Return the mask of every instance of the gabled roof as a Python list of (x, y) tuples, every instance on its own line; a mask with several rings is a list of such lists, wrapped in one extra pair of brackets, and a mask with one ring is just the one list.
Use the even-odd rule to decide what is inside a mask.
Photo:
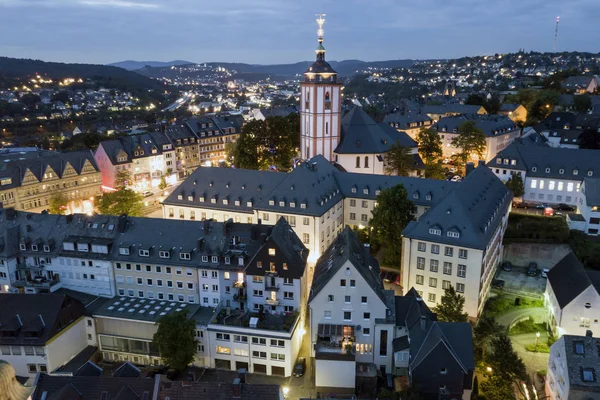
[(279, 385), (273, 384), (240, 384), (239, 398), (234, 396), (234, 384), (218, 382), (194, 382), (184, 385), (183, 382), (173, 381), (163, 381), (160, 386), (158, 400), (228, 400), (232, 399), (249, 400), (280, 400), (283, 396)]
[(574, 253), (570, 252), (557, 263), (548, 273), (548, 282), (557, 300), (558, 304), (561, 309), (569, 304), (584, 291), (592, 285), (595, 287), (597, 292), (600, 293), (600, 273), (597, 271), (586, 271), (583, 266), (577, 258)]
[[(121, 378), (108, 377), (102, 376), (98, 377), (78, 376), (53, 376), (45, 374), (39, 374), (38, 382), (31, 400), (41, 400), (44, 398), (51, 400), (99, 400), (103, 399), (116, 400), (141, 400), (146, 393), (149, 399), (153, 398), (155, 383), (155, 379)], [(107, 392), (104, 398), (103, 392)]]
[(465, 114), (465, 115), (446, 117), (442, 117), (437, 123), (433, 125), (433, 129), (436, 129), (440, 133), (458, 133), (459, 128), (464, 122), (471, 121), (475, 123), (476, 127), (480, 129), (487, 137), (495, 137), (514, 132), (519, 128), (507, 115), (470, 114)]
[(434, 208), (430, 209), (417, 221), (410, 221), (402, 234), (410, 238), (479, 249), (485, 249), (499, 222), (505, 214), (512, 199), (512, 194), (500, 180), (485, 165), (480, 165), (466, 177), (462, 183), (439, 202)]
[(338, 154), (365, 154), (384, 153), (388, 152), (391, 146), (396, 143), (409, 148), (417, 147), (417, 143), (404, 132), (399, 132), (386, 123), (377, 124), (360, 106), (355, 106), (342, 118), (341, 125), (341, 140), (334, 152)]
[(88, 361), (79, 368), (74, 374), (74, 376), (81, 376), (94, 377), (101, 376), (102, 374), (103, 369), (101, 368), (91, 361), (88, 360)]
[(485, 110), (484, 106), (476, 105), (469, 105), (454, 103), (442, 105), (426, 105), (422, 107), (422, 111), (427, 114), (445, 114), (449, 113), (454, 114), (477, 114), (482, 108)]
[(119, 377), (136, 378), (140, 377), (141, 373), (141, 370), (132, 364), (128, 362), (125, 362), (118, 368), (114, 371), (113, 376), (114, 377)]

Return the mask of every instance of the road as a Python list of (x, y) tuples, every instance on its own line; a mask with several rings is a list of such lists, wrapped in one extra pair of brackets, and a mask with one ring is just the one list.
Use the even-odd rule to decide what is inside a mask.
[(162, 111), (165, 112), (171, 112), (181, 107), (187, 103), (195, 97), (195, 95), (191, 93), (185, 93), (182, 97), (178, 99), (170, 105), (163, 109)]
[(500, 316), (496, 319), (499, 325), (506, 326), (507, 330), (511, 323), (518, 319), (531, 316), (535, 318), (545, 317), (547, 313), (546, 308), (542, 307), (538, 307), (534, 308), (526, 308), (514, 310)]

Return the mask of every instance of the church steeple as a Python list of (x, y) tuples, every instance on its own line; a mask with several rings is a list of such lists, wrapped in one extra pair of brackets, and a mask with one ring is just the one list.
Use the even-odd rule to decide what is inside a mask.
[(317, 18), (316, 21), (319, 27), (317, 31), (318, 39), (318, 45), (316, 51), (316, 61), (325, 61), (325, 49), (323, 46), (323, 37), (324, 33), (323, 26), (325, 22), (325, 14), (317, 14)]
[(316, 60), (305, 73), (305, 82), (322, 82), (333, 83), (337, 82), (337, 73), (325, 60), (325, 49), (323, 45), (323, 39), (324, 31), (323, 26), (325, 22), (325, 14), (317, 14), (317, 18), (316, 21), (318, 25), (317, 36), (318, 34), (318, 45), (316, 49)]

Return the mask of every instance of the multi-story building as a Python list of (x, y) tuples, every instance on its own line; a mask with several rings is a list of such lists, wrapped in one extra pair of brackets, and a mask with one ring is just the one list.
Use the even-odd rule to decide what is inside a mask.
[[(468, 121), (473, 122), (477, 128), (481, 130), (486, 136), (486, 147), (482, 157), (486, 162), (490, 160), (497, 154), (508, 146), (516, 139), (520, 136), (520, 129), (508, 116), (496, 115), (467, 114), (458, 116), (446, 117), (441, 118), (432, 128), (436, 130), (442, 141), (442, 146), (443, 156), (449, 158), (456, 154), (460, 153), (462, 149), (455, 147), (451, 141), (459, 135), (459, 129), (462, 124)], [(474, 161), (477, 157), (474, 153), (472, 157)]]
[(166, 135), (156, 132), (139, 134), (120, 137), (116, 139), (104, 141), (100, 143), (94, 155), (96, 162), (102, 173), (102, 184), (105, 190), (115, 189), (115, 180), (117, 171), (124, 170), (128, 172), (132, 182), (128, 182), (129, 186), (138, 190), (146, 190), (159, 186), (162, 177), (174, 184), (175, 177), (171, 175), (175, 169), (175, 150)]
[(520, 174), (524, 183), (525, 193), (522, 200), (553, 204), (563, 203), (578, 207), (583, 204), (581, 188), (584, 179), (595, 177), (600, 173), (600, 160), (595, 150), (557, 148), (523, 143), (519, 141), (512, 144), (497, 154), (487, 165), (501, 180), (506, 181), (512, 174)]
[(72, 213), (77, 212), (92, 213), (94, 206), (94, 198), (102, 193), (101, 188), (102, 181), (100, 172), (90, 151), (78, 151), (61, 153), (33, 148), (0, 149), (1, 164), (0, 173), (0, 202), (4, 208), (11, 207), (19, 210), (40, 211), (49, 208), (51, 196), (58, 193), (64, 194), (69, 200), (66, 211)]
[(398, 184), (403, 184), (417, 208), (417, 217), (437, 203), (459, 184), (443, 181), (394, 176), (375, 175), (341, 172), (321, 156), (317, 156), (288, 173), (220, 168), (202, 168), (197, 170), (176, 189), (163, 203), (163, 217), (171, 219), (227, 221), (230, 217), (234, 222), (246, 222), (274, 224), (282, 215), (311, 252), (311, 262), (315, 261), (329, 246), (345, 224), (357, 227), (368, 227), (371, 214), (380, 191)]
[(600, 178), (584, 178), (581, 188), (580, 204), (578, 210), (580, 214), (575, 216), (569, 215), (566, 217), (571, 229), (581, 230), (587, 234), (597, 236), (600, 232)]
[(545, 383), (545, 392), (550, 400), (583, 400), (600, 398), (600, 383), (598, 379), (600, 372), (600, 339), (592, 337), (592, 331), (587, 330), (585, 336), (565, 335), (560, 338), (551, 346)]
[[(241, 121), (236, 116), (217, 116), (213, 117), (193, 118), (186, 121), (185, 126), (193, 133), (196, 138), (196, 145), (191, 144), (189, 149), (192, 153), (191, 164), (186, 157), (185, 165), (189, 170), (186, 176), (194, 169), (189, 166), (194, 166), (195, 161), (204, 166), (216, 165), (226, 159), (226, 146), (230, 143), (235, 142), (239, 136), (241, 129)], [(198, 156), (198, 160), (192, 155), (197, 152)], [(190, 137), (190, 144), (192, 142)]]
[(421, 112), (435, 121), (438, 121), (442, 118), (463, 115), (484, 115), (488, 113), (483, 106), (477, 105), (468, 105), (457, 103), (448, 103), (450, 104), (438, 105), (426, 105), (421, 108)]
[(315, 357), (315, 385), (322, 390), (337, 388), (354, 389), (357, 385), (357, 371), (362, 371), (364, 366), (368, 369), (391, 373), (392, 369), (392, 342), (394, 337), (395, 309), (394, 292), (383, 288), (378, 262), (370, 254), (370, 249), (362, 245), (353, 231), (347, 227), (337, 237), (335, 241), (321, 257), (316, 266), (308, 304), (310, 312), (310, 329), (311, 357)]
[(503, 253), (502, 239), (506, 229), (512, 198), (512, 194), (500, 180), (483, 164), (470, 172), (460, 185), (441, 200), (418, 220), (409, 222), (403, 233), (402, 254), (403, 287), (415, 287), (421, 297), (431, 305), (435, 305), (441, 298), (446, 288), (452, 286), (465, 297), (464, 311), (472, 318), (479, 318), (490, 289), (491, 282)]
[(584, 335), (588, 329), (598, 329), (600, 317), (597, 310), (600, 305), (600, 271), (586, 270), (573, 253), (569, 252), (563, 259), (550, 269), (544, 295), (545, 305), (548, 312), (547, 319), (551, 330), (556, 336), (567, 335)]
[(39, 372), (45, 373), (54, 371), (75, 356), (87, 346), (84, 321), (84, 306), (77, 301), (66, 296), (55, 294), (48, 294), (43, 296), (19, 294), (5, 294), (0, 297), (0, 309), (4, 311), (0, 316), (0, 357), (13, 366), (18, 376), (33, 377)]
[(388, 173), (386, 161), (387, 154), (394, 145), (400, 145), (407, 148), (413, 158), (413, 169), (409, 175), (419, 175), (425, 167), (418, 153), (418, 145), (407, 133), (397, 130), (385, 123), (378, 124), (359, 106), (355, 106), (342, 118), (341, 127), (341, 139), (334, 151), (335, 160), (345, 171), (352, 172), (383, 175)]
[(417, 140), (417, 136), (421, 129), (427, 129), (431, 127), (434, 122), (432, 118), (418, 110), (411, 110), (405, 113), (400, 112), (386, 115), (383, 121), (400, 132), (405, 132), (408, 136), (414, 140)]
[(527, 110), (523, 105), (519, 104), (512, 104), (506, 103), (502, 104), (498, 113), (499, 114), (508, 116), (513, 122), (523, 124), (527, 119), (528, 114)]

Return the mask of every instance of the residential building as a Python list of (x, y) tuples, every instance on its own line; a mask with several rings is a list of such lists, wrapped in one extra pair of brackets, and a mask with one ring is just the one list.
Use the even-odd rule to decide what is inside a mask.
[[(460, 153), (462, 149), (455, 147), (451, 141), (459, 135), (459, 129), (462, 124), (468, 121), (473, 122), (477, 128), (481, 130), (486, 136), (486, 147), (482, 157), (486, 162), (490, 160), (500, 151), (504, 149), (520, 136), (520, 130), (516, 124), (507, 116), (495, 115), (465, 114), (465, 115), (446, 117), (441, 118), (433, 127), (438, 133), (442, 142), (443, 157), (449, 158), (456, 154)], [(473, 160), (478, 160), (477, 154), (470, 155)]]
[[(187, 176), (193, 171), (201, 165), (198, 142), (199, 138), (194, 131), (194, 127), (197, 126), (196, 120), (189, 121), (184, 124), (178, 125), (164, 125), (160, 127), (159, 131), (163, 133), (169, 140), (175, 151), (175, 159), (174, 170), (180, 180)], [(199, 125), (202, 129), (206, 129), (208, 122)], [(210, 131), (212, 136), (213, 130)], [(205, 134), (208, 132), (204, 130)]]
[[(226, 159), (226, 146), (230, 143), (235, 142), (241, 133), (242, 119), (235, 116), (227, 115), (220, 116), (216, 116), (200, 118), (193, 118), (186, 121), (186, 125), (194, 134), (197, 138), (200, 165), (206, 166), (217, 165)], [(192, 144), (191, 149), (193, 152), (194, 147)]]
[(594, 76), (570, 76), (561, 84), (562, 88), (566, 90), (571, 91), (577, 94), (591, 93), (595, 93), (599, 87), (598, 82)]
[(593, 178), (600, 172), (600, 161), (595, 150), (557, 148), (545, 146), (531, 145), (515, 142), (495, 156), (487, 165), (501, 180), (506, 181), (512, 174), (520, 174), (524, 183), (525, 192), (523, 199), (529, 201), (553, 204), (563, 203), (578, 207), (583, 204), (581, 188), (584, 178)]
[(438, 105), (426, 105), (421, 108), (421, 112), (425, 114), (435, 121), (438, 121), (442, 118), (463, 115), (483, 115), (488, 113), (483, 106), (475, 105), (468, 105), (456, 103), (448, 103), (450, 104)]
[(560, 338), (551, 346), (545, 383), (545, 392), (550, 400), (583, 400), (600, 398), (600, 381), (598, 377), (600, 373), (600, 339), (592, 337), (592, 331), (588, 330), (585, 335), (565, 335)]
[(587, 234), (597, 236), (600, 230), (600, 178), (584, 178), (581, 188), (580, 204), (578, 210), (580, 214), (567, 216), (567, 220), (571, 229), (581, 230)]
[(325, 21), (324, 16), (320, 16), (317, 20), (318, 26), (318, 45), (316, 51), (316, 60), (304, 74), (304, 81), (300, 83), (300, 146), (301, 158), (305, 160), (322, 154), (327, 160), (334, 161), (334, 152), (340, 141), (341, 115), (341, 92), (342, 84), (337, 82), (337, 73), (325, 59), (325, 49), (323, 45), (323, 25)]
[(352, 391), (357, 387), (357, 378), (364, 366), (371, 370), (380, 370), (383, 374), (392, 372), (392, 343), (394, 336), (394, 291), (384, 290), (378, 263), (370, 254), (369, 249), (361, 244), (355, 232), (346, 227), (322, 256), (316, 264), (308, 305), (310, 312), (310, 339), (311, 357), (315, 357), (315, 385), (321, 390), (340, 388)]
[(520, 104), (515, 104), (506, 103), (502, 104), (498, 113), (499, 114), (508, 116), (513, 122), (518, 123), (525, 123), (528, 114), (527, 110), (524, 106)]
[(20, 210), (35, 211), (39, 212), (49, 207), (51, 195), (60, 193), (66, 196), (69, 201), (66, 212), (71, 213), (79, 212), (88, 213), (93, 212), (95, 197), (101, 194), (101, 174), (90, 151), (78, 151), (61, 153), (33, 148), (9, 148), (0, 150), (2, 168), (0, 168), (0, 202), (4, 208), (11, 207)]
[(478, 318), (481, 314), (490, 289), (491, 282), (503, 253), (502, 239), (506, 229), (512, 198), (512, 194), (500, 180), (484, 165), (480, 165), (467, 175), (463, 182), (417, 220), (409, 222), (403, 233), (402, 254), (403, 287), (416, 287), (421, 298), (433, 305), (440, 301), (446, 287), (452, 286), (465, 297), (464, 311), (472, 318)]
[(102, 184), (105, 190), (111, 190), (115, 188), (115, 179), (118, 171), (127, 171), (132, 179), (127, 185), (139, 191), (158, 187), (162, 177), (174, 184), (175, 178), (172, 174), (175, 169), (175, 151), (172, 144), (165, 135), (157, 132), (150, 132), (141, 134), (124, 136), (111, 140), (104, 141), (100, 143), (94, 155), (96, 162), (102, 173)]
[(272, 225), (283, 216), (310, 251), (311, 262), (315, 262), (346, 224), (356, 227), (367, 227), (380, 190), (402, 183), (417, 208), (417, 218), (460, 184), (453, 182), (395, 176), (375, 175), (341, 172), (321, 155), (303, 163), (289, 173), (221, 168), (202, 168), (197, 170), (187, 179), (179, 185), (163, 203), (163, 217), (169, 219), (204, 220), (227, 221), (256, 223), (260, 220), (262, 224)]
[(416, 110), (412, 110), (407, 112), (399, 112), (386, 115), (384, 122), (401, 132), (405, 132), (408, 136), (414, 140), (417, 140), (417, 136), (421, 129), (428, 129), (434, 124), (434, 120), (428, 116), (428, 115)]
[(548, 278), (544, 295), (545, 305), (547, 307), (549, 327), (556, 336), (569, 335), (584, 335), (588, 329), (600, 329), (599, 318), (597, 310), (600, 305), (600, 271), (586, 270), (573, 253), (570, 252), (548, 272)]
[(417, 386), (421, 395), (424, 399), (436, 400), (442, 398), (456, 399), (469, 398), (471, 390), (475, 366), (472, 339), (472, 329), (469, 323), (459, 323), (439, 322), (415, 289), (411, 288), (404, 296), (396, 296), (395, 301), (396, 333), (393, 341), (394, 369), (394, 375), (406, 377), (410, 386)]
[(393, 145), (400, 145), (407, 148), (413, 158), (413, 169), (410, 175), (420, 175), (425, 166), (418, 153), (418, 144), (405, 132), (398, 131), (388, 124), (384, 123), (378, 124), (359, 106), (355, 106), (342, 118), (341, 127), (341, 139), (334, 151), (336, 163), (340, 165), (346, 172), (352, 172), (383, 175), (388, 174), (386, 157)]
[(12, 294), (5, 294), (0, 297), (0, 309), (4, 311), (0, 316), (0, 355), (2, 359), (12, 365), (18, 376), (29, 377), (34, 377), (38, 372), (47, 373), (55, 370), (75, 356), (87, 346), (85, 335), (84, 308), (82, 304), (77, 301), (66, 296), (54, 294), (40, 295)]
[(231, 384), (227, 384), (220, 382), (175, 382), (165, 381), (161, 382), (158, 395), (158, 400), (199, 399), (224, 400), (236, 399), (247, 400), (284, 400), (284, 395), (280, 386), (272, 384), (254, 384), (245, 382), (245, 374), (239, 378), (235, 378)]
[(281, 106), (283, 107), (261, 108), (257, 109), (253, 109), (252, 112), (254, 119), (265, 120), (270, 117), (285, 117), (291, 114), (297, 114), (299, 111), (299, 107), (295, 106)]

